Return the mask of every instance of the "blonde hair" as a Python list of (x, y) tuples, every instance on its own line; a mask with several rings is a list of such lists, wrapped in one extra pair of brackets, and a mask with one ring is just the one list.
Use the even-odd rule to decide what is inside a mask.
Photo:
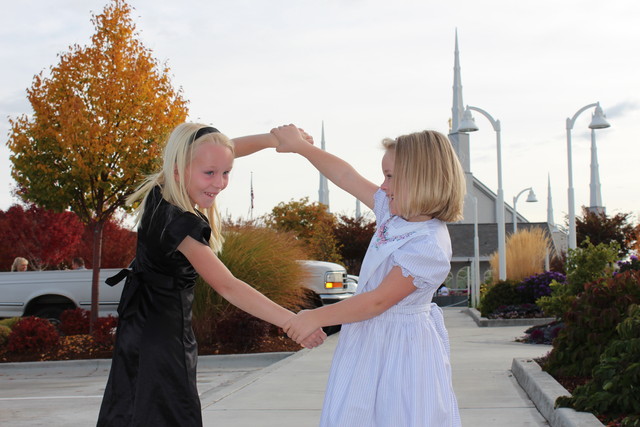
[(19, 266), (24, 264), (28, 266), (29, 263), (28, 260), (22, 257), (16, 257), (13, 262), (11, 269), (12, 273), (14, 271), (18, 271)]
[(462, 219), (463, 204), (466, 187), (463, 170), (450, 142), (444, 135), (435, 131), (423, 131), (397, 137), (395, 140), (385, 139), (382, 143), (385, 150), (395, 150), (395, 159), (393, 177), (393, 189), (396, 208), (399, 215), (407, 219), (419, 215), (428, 215), (446, 222), (454, 222)]
[[(189, 197), (184, 179), (175, 180), (176, 173), (181, 177), (185, 177), (185, 170), (192, 160), (195, 148), (204, 143), (214, 143), (228, 148), (234, 154), (233, 142), (223, 134), (216, 131), (205, 134), (194, 140), (197, 133), (200, 129), (210, 126), (192, 123), (184, 123), (177, 126), (169, 136), (164, 149), (162, 170), (148, 177), (127, 200), (127, 204), (131, 205), (143, 199), (135, 211), (137, 216), (136, 221), (139, 225), (143, 215), (147, 198), (152, 189), (156, 186), (160, 186), (162, 190), (162, 195), (165, 200), (186, 212), (190, 212), (196, 214), (196, 210)], [(209, 208), (202, 209), (201, 213), (207, 217), (212, 231), (210, 241), (210, 246), (214, 252), (220, 252), (224, 240), (221, 231), (221, 218), (215, 203)]]

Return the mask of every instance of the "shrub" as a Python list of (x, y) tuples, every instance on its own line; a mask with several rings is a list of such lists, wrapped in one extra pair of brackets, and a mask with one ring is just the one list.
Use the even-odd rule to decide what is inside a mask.
[(508, 280), (506, 281), (500, 281), (489, 287), (482, 297), (479, 308), (481, 312), (481, 315), (485, 317), (494, 312), (498, 307), (503, 306), (522, 304), (521, 296), (516, 289), (518, 283)]
[(525, 331), (525, 336), (517, 340), (521, 342), (539, 344), (545, 344), (550, 345), (557, 336), (564, 325), (561, 321), (554, 321), (548, 324), (532, 326)]
[(561, 318), (570, 308), (577, 295), (584, 291), (585, 284), (604, 277), (610, 277), (613, 264), (617, 260), (618, 245), (615, 241), (607, 245), (602, 243), (594, 247), (587, 239), (581, 248), (570, 249), (565, 264), (567, 272), (565, 284), (555, 281), (551, 283), (552, 295), (539, 298), (536, 302), (547, 314)]
[(31, 316), (23, 318), (14, 326), (8, 339), (8, 351), (18, 353), (41, 352), (45, 352), (55, 347), (59, 341), (59, 334), (55, 327), (47, 320)]
[(613, 418), (626, 417), (622, 421), (622, 425), (640, 419), (640, 398), (637, 393), (640, 385), (640, 305), (631, 305), (628, 311), (628, 317), (616, 327), (618, 338), (610, 342), (600, 358), (599, 363), (592, 371), (592, 379), (586, 384), (575, 389), (572, 397), (562, 397), (557, 400), (557, 406), (568, 406), (580, 411), (592, 412), (597, 415), (606, 415)]
[(535, 304), (527, 303), (522, 304), (502, 306), (497, 307), (494, 311), (486, 316), (488, 319), (503, 319), (526, 318), (539, 318), (544, 317), (544, 313)]
[(118, 319), (110, 314), (109, 316), (105, 317), (101, 317), (97, 319), (94, 325), (92, 333), (94, 343), (100, 347), (109, 347), (113, 345), (115, 336), (115, 329), (118, 323)]
[(243, 353), (251, 352), (256, 349), (265, 337), (269, 334), (271, 326), (270, 324), (238, 309), (232, 308), (223, 317), (217, 321), (215, 329), (217, 341), (220, 347)]
[(90, 312), (81, 308), (67, 309), (61, 313), (60, 318), (59, 330), (65, 335), (69, 336), (74, 335), (88, 334), (90, 329)]
[(8, 326), (0, 325), (0, 347), (4, 346), (7, 343), (11, 330)]
[[(516, 281), (520, 281), (526, 277), (543, 272), (545, 260), (550, 249), (550, 241), (546, 232), (542, 228), (535, 227), (530, 229), (525, 229), (509, 236), (506, 242), (506, 273), (509, 280)], [(492, 276), (497, 279), (499, 276), (499, 258), (496, 252), (491, 257), (490, 262), (492, 270)]]
[(634, 271), (629, 271), (607, 279), (603, 279), (587, 284), (583, 293), (576, 297), (567, 313), (563, 317), (565, 326), (556, 339), (545, 368), (554, 376), (589, 376), (592, 370), (597, 364), (606, 346), (614, 339), (619, 338), (615, 327), (627, 317), (628, 308), (632, 304), (640, 304), (640, 272)]
[(635, 256), (631, 256), (629, 260), (627, 261), (620, 261), (616, 264), (618, 264), (618, 270), (615, 274), (621, 273), (627, 271), (636, 271), (640, 270), (640, 260)]
[[(271, 229), (244, 225), (225, 232), (225, 242), (219, 258), (237, 278), (251, 285), (277, 303), (286, 307), (294, 309), (300, 306), (304, 297), (302, 285), (305, 273), (302, 267), (296, 260), (306, 258), (302, 243), (289, 233), (277, 232)], [(202, 345), (212, 345), (219, 341), (216, 330), (216, 323), (233, 318), (234, 308), (201, 279), (197, 280), (193, 308), (193, 326), (198, 342)], [(240, 333), (246, 333), (239, 330), (241, 322), (245, 326), (254, 324), (242, 320), (235, 329)], [(222, 325), (221, 330), (229, 327)]]
[(11, 329), (21, 320), (21, 317), (11, 317), (13, 318), (8, 318), (1, 320), (0, 321), (0, 326), (5, 326)]
[(530, 276), (524, 279), (516, 288), (525, 302), (535, 304), (536, 300), (542, 297), (551, 295), (552, 291), (550, 285), (553, 281), (560, 283), (565, 283), (565, 275), (561, 273), (551, 271), (547, 271), (540, 274)]

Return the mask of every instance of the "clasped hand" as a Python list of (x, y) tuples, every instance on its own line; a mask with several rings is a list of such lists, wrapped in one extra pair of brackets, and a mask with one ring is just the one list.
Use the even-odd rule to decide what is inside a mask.
[(291, 317), (283, 327), (284, 330), (290, 338), (307, 348), (313, 348), (323, 343), (327, 336), (314, 320), (312, 311), (308, 310), (303, 310), (296, 315)]
[(314, 144), (313, 137), (302, 129), (290, 124), (291, 125), (280, 126), (271, 130), (271, 134), (275, 136), (279, 144), (276, 148), (276, 151), (286, 153), (297, 152), (297, 148), (298, 144)]

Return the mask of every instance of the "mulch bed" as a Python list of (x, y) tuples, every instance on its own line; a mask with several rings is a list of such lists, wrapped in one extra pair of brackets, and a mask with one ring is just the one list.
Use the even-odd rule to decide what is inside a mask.
[[(0, 350), (0, 363), (43, 361), (92, 359), (110, 359), (112, 355), (112, 348), (105, 348), (94, 345), (90, 335), (75, 335), (62, 338), (59, 346), (47, 352), (29, 353), (9, 353), (5, 345)], [(254, 348), (246, 349), (239, 349), (229, 345), (199, 346), (199, 355), (233, 354), (279, 352), (295, 352), (303, 348), (295, 342), (285, 336), (266, 336)]]

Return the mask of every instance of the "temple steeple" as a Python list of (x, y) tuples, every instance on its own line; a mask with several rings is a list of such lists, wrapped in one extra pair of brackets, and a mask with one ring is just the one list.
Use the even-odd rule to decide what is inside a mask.
[(458, 42), (457, 28), (455, 34), (454, 64), (453, 100), (452, 107), (451, 133), (456, 133), (464, 112), (464, 105), (462, 95), (461, 70), (460, 66)]
[(591, 157), (590, 174), (591, 172), (590, 181), (590, 202), (589, 211), (596, 213), (605, 213), (605, 208), (602, 203), (600, 179), (599, 178), (599, 166), (597, 156), (597, 151), (595, 135), (595, 130), (591, 128)]
[[(326, 177), (320, 172), (319, 189), (319, 202), (326, 205), (329, 211), (329, 197), (328, 182)], [(325, 151), (325, 139), (324, 126), (324, 122), (322, 122), (321, 143), (321, 149)]]
[(552, 199), (552, 197), (550, 179), (550, 174), (548, 174), (548, 186), (547, 207), (547, 222), (551, 228), (555, 228), (554, 217)]

